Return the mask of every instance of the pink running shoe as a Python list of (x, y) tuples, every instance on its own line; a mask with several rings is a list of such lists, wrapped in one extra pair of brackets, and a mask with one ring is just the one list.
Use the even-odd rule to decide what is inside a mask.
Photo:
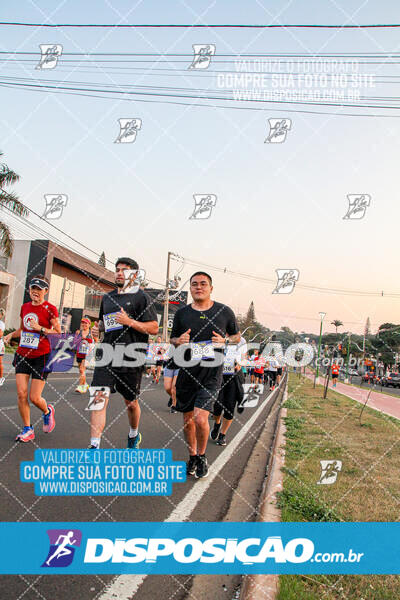
[(34, 439), (35, 439), (34, 429), (32, 427), (28, 426), (24, 426), (24, 427), (21, 433), (20, 433), (16, 436), (15, 441), (26, 442), (28, 442)]
[(48, 404), (48, 408), (49, 410), (48, 414), (43, 414), (43, 432), (48, 433), (52, 432), (55, 426), (55, 412), (54, 407), (50, 404)]

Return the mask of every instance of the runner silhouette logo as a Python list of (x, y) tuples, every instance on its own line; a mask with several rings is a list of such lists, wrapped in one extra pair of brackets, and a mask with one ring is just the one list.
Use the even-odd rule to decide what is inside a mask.
[(76, 548), (80, 546), (82, 538), (82, 532), (79, 530), (57, 529), (47, 530), (48, 537), (49, 535), (50, 546), (48, 554), (44, 562), (41, 566), (44, 567), (53, 567), (51, 568), (65, 567), (69, 566), (73, 560)]

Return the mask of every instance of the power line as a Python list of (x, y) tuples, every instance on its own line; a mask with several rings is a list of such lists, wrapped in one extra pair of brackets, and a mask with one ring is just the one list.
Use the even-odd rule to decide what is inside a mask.
[(0, 26), (40, 27), (53, 28), (59, 28), (63, 27), (74, 28), (112, 28), (116, 29), (129, 28), (164, 28), (211, 29), (284, 29), (295, 28), (318, 29), (358, 29), (381, 28), (399, 28), (400, 24), (262, 24), (264, 25), (256, 24), (120, 24), (80, 24), (64, 23), (60, 24), (46, 23), (0, 22)]
[[(296, 288), (303, 289), (320, 293), (328, 293), (342, 295), (348, 295), (368, 297), (373, 297), (380, 296), (398, 298), (400, 297), (400, 293), (383, 293), (382, 291), (378, 292), (368, 292), (360, 290), (348, 290), (322, 287), (303, 284), (296, 282)], [(244, 273), (232, 270), (225, 267), (220, 267), (185, 257), (186, 264), (189, 264), (195, 266), (203, 266), (213, 270), (247, 279), (269, 284), (276, 285), (276, 278), (275, 280), (247, 273)]]
[[(117, 93), (122, 95), (145, 96), (149, 96), (195, 100), (199, 100), (203, 99), (210, 100), (219, 100), (231, 102), (243, 102), (271, 104), (284, 104), (314, 106), (347, 107), (345, 108), (372, 108), (382, 110), (398, 110), (399, 106), (381, 106), (374, 104), (364, 104), (332, 102), (301, 101), (289, 100), (267, 100), (255, 98), (231, 98), (224, 96), (197, 96), (193, 94), (174, 94), (155, 92), (147, 92), (123, 90), (113, 90), (113, 93)], [(10, 82), (4, 84), (0, 82), (0, 85), (5, 85), (8, 87), (21, 87), (27, 89), (31, 88), (36, 89), (55, 91), (56, 93), (69, 92), (93, 92), (109, 94), (110, 90), (97, 89), (93, 88), (83, 88), (64, 86), (41, 85), (24, 83)]]
[[(204, 102), (198, 103), (194, 103), (175, 101), (157, 100), (153, 100), (141, 98), (133, 98), (109, 96), (76, 92), (60, 91), (61, 92), (54, 91), (51, 93), (56, 93), (93, 98), (113, 100), (133, 102), (154, 103), (166, 105), (170, 105), (190, 107), (200, 107), (237, 110), (271, 112), (276, 112), (281, 113), (282, 109), (267, 107), (257, 107), (226, 105), (209, 104)], [(285, 107), (285, 113), (305, 114), (339, 116), (361, 117), (374, 118), (399, 118), (400, 115), (391, 114), (387, 115), (383, 114), (361, 113), (337, 111), (333, 112), (329, 111), (304, 110), (298, 109), (290, 109)], [(0, 83), (0, 86), (12, 89), (15, 89), (11, 83)], [(43, 93), (49, 92), (45, 89), (29, 89), (28, 91)], [(363, 105), (358, 108), (364, 108)]]

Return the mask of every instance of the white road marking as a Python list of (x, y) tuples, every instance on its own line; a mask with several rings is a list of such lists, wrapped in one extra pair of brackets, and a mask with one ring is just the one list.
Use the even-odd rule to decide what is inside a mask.
[[(191, 489), (171, 513), (165, 522), (179, 522), (187, 520), (195, 507), (201, 499), (219, 473), (229, 460), (253, 424), (260, 415), (270, 401), (272, 394), (269, 394), (258, 408), (227, 446), (217, 459), (212, 463), (208, 477), (202, 480), (196, 480)], [(130, 600), (138, 590), (148, 575), (146, 574), (136, 575), (120, 575), (108, 586), (98, 600)]]

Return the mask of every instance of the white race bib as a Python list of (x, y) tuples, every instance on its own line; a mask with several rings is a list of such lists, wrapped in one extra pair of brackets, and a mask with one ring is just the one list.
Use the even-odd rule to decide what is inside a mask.
[(82, 341), (79, 346), (78, 351), (79, 354), (87, 355), (89, 348), (89, 343), (85, 341)]
[(106, 332), (123, 329), (123, 325), (118, 323), (116, 320), (117, 312), (112, 312), (114, 313), (109, 313), (103, 316), (105, 331)]
[(234, 358), (226, 357), (225, 358), (223, 369), (223, 374), (233, 374), (234, 372), (234, 366), (235, 360)]
[(211, 341), (204, 341), (191, 344), (192, 352), (192, 359), (210, 359), (215, 357), (214, 352), (213, 346)]
[(37, 332), (30, 332), (22, 331), (21, 333), (20, 342), (19, 346), (23, 347), (35, 349), (38, 348), (40, 338), (40, 334)]

